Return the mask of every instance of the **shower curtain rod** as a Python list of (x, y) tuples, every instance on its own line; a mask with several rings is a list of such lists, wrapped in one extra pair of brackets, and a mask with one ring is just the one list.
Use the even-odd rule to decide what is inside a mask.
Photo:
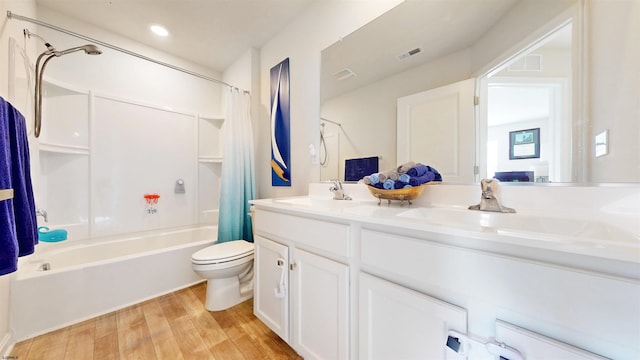
[(23, 16), (7, 11), (7, 18), (21, 20), (45, 27), (100, 45), (138, 58), (144, 60), (163, 66), (206, 80), (230, 87), (232, 89), (238, 89), (248, 94), (251, 92), (231, 85), (223, 81), (207, 76), (195, 72), (167, 63), (136, 53), (114, 45), (83, 35), (43, 22), (39, 20)]

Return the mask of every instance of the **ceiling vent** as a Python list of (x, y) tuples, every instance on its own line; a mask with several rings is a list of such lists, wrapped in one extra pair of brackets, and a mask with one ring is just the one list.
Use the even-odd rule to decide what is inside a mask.
[(341, 70), (334, 74), (334, 77), (336, 77), (336, 79), (340, 81), (345, 80), (349, 78), (357, 76), (357, 74), (350, 69), (349, 68), (345, 68)]
[(541, 54), (529, 54), (517, 60), (508, 67), (508, 71), (542, 71), (542, 63), (543, 59)]
[(400, 61), (404, 60), (421, 52), (422, 52), (422, 49), (418, 47), (419, 48), (416, 48), (400, 54), (396, 56), (397, 60)]

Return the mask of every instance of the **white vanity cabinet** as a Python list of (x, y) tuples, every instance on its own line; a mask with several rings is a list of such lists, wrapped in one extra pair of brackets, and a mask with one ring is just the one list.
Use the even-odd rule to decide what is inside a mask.
[(273, 331), (285, 341), (289, 342), (289, 320), (288, 271), (288, 247), (284, 245), (274, 242), (257, 235), (254, 239), (255, 250), (254, 255), (254, 277), (255, 281), (254, 294), (254, 313), (261, 320)]
[[(345, 264), (349, 250), (349, 225), (329, 223), (306, 218), (257, 210), (254, 216), (255, 236), (255, 259), (256, 279), (254, 289), (254, 314), (306, 359), (349, 359), (349, 267)], [(281, 263), (286, 270), (283, 276)]]
[[(306, 359), (448, 359), (493, 360), (497, 358), (483, 345), (495, 338), (520, 351), (526, 359), (553, 358), (556, 350), (577, 354), (576, 359), (600, 359), (598, 355), (618, 359), (635, 359), (640, 357), (640, 277), (636, 263), (623, 260), (626, 253), (620, 252), (622, 260), (614, 260), (589, 252), (594, 245), (608, 256), (616, 255), (614, 244), (568, 241), (559, 234), (556, 245), (549, 236), (543, 242), (431, 223), (404, 217), (408, 211), (406, 207), (323, 202), (304, 199), (266, 199), (255, 201), (256, 263), (255, 313)], [(276, 299), (273, 294), (282, 273), (275, 263), (277, 256), (288, 259), (286, 277), (288, 293), (286, 300)], [(446, 346), (450, 330), (467, 337), (463, 354), (457, 354)], [(263, 314), (266, 309), (277, 309), (280, 317), (274, 326)], [(275, 243), (280, 255), (271, 255), (263, 249)], [(507, 324), (518, 331), (506, 332), (501, 324)], [(270, 268), (263, 269), (262, 262), (272, 264)]]
[(458, 354), (443, 345), (447, 343), (448, 330), (452, 329), (462, 333), (466, 333), (467, 325), (467, 315), (466, 310), (426, 295), (370, 275), (362, 272), (359, 277), (359, 355), (361, 359), (459, 359)]
[(291, 284), (291, 310), (293, 348), (306, 359), (349, 359), (349, 348), (348, 343), (349, 333), (348, 311), (349, 307), (348, 298), (349, 286), (347, 265), (322, 257), (306, 251), (296, 249), (290, 278)]

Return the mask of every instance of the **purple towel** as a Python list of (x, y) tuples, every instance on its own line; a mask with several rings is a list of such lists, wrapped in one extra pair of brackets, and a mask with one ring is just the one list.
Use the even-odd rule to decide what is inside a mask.
[(424, 175), (428, 172), (428, 167), (425, 165), (420, 164), (410, 168), (407, 172), (406, 174), (412, 177), (420, 177)]
[(28, 255), (34, 252), (34, 246), (38, 243), (37, 226), (30, 171), (30, 161), (25, 118), (13, 106), (0, 97), (0, 156), (0, 189), (7, 189), (12, 188), (14, 192), (13, 200), (8, 200), (0, 202), (0, 276), (17, 270), (17, 257)]
[(406, 185), (410, 185), (408, 184), (410, 183), (402, 181), (398, 180), (399, 181), (395, 181), (394, 185), (394, 189), (400, 189), (405, 188)]
[(436, 181), (441, 182), (442, 178), (437, 170), (429, 166), (424, 165), (420, 165), (409, 170), (416, 169), (416, 173), (422, 173), (422, 175), (416, 176), (412, 176), (409, 181), (409, 184), (413, 186), (418, 186), (432, 181)]
[(423, 175), (418, 177), (411, 177), (409, 183), (410, 185), (414, 186), (418, 186), (425, 183), (432, 181), (435, 179), (435, 174), (431, 172), (427, 172)]

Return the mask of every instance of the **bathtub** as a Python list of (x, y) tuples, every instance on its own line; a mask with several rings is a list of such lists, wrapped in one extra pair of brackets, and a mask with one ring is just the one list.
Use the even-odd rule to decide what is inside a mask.
[[(217, 237), (217, 226), (202, 227), (184, 228), (76, 241), (70, 240), (58, 243), (42, 243), (37, 245), (35, 254), (21, 260), (18, 270), (11, 280), (11, 326), (16, 342), (103, 314), (204, 281), (192, 271), (191, 254), (214, 243)], [(42, 271), (46, 266), (50, 270)]]

